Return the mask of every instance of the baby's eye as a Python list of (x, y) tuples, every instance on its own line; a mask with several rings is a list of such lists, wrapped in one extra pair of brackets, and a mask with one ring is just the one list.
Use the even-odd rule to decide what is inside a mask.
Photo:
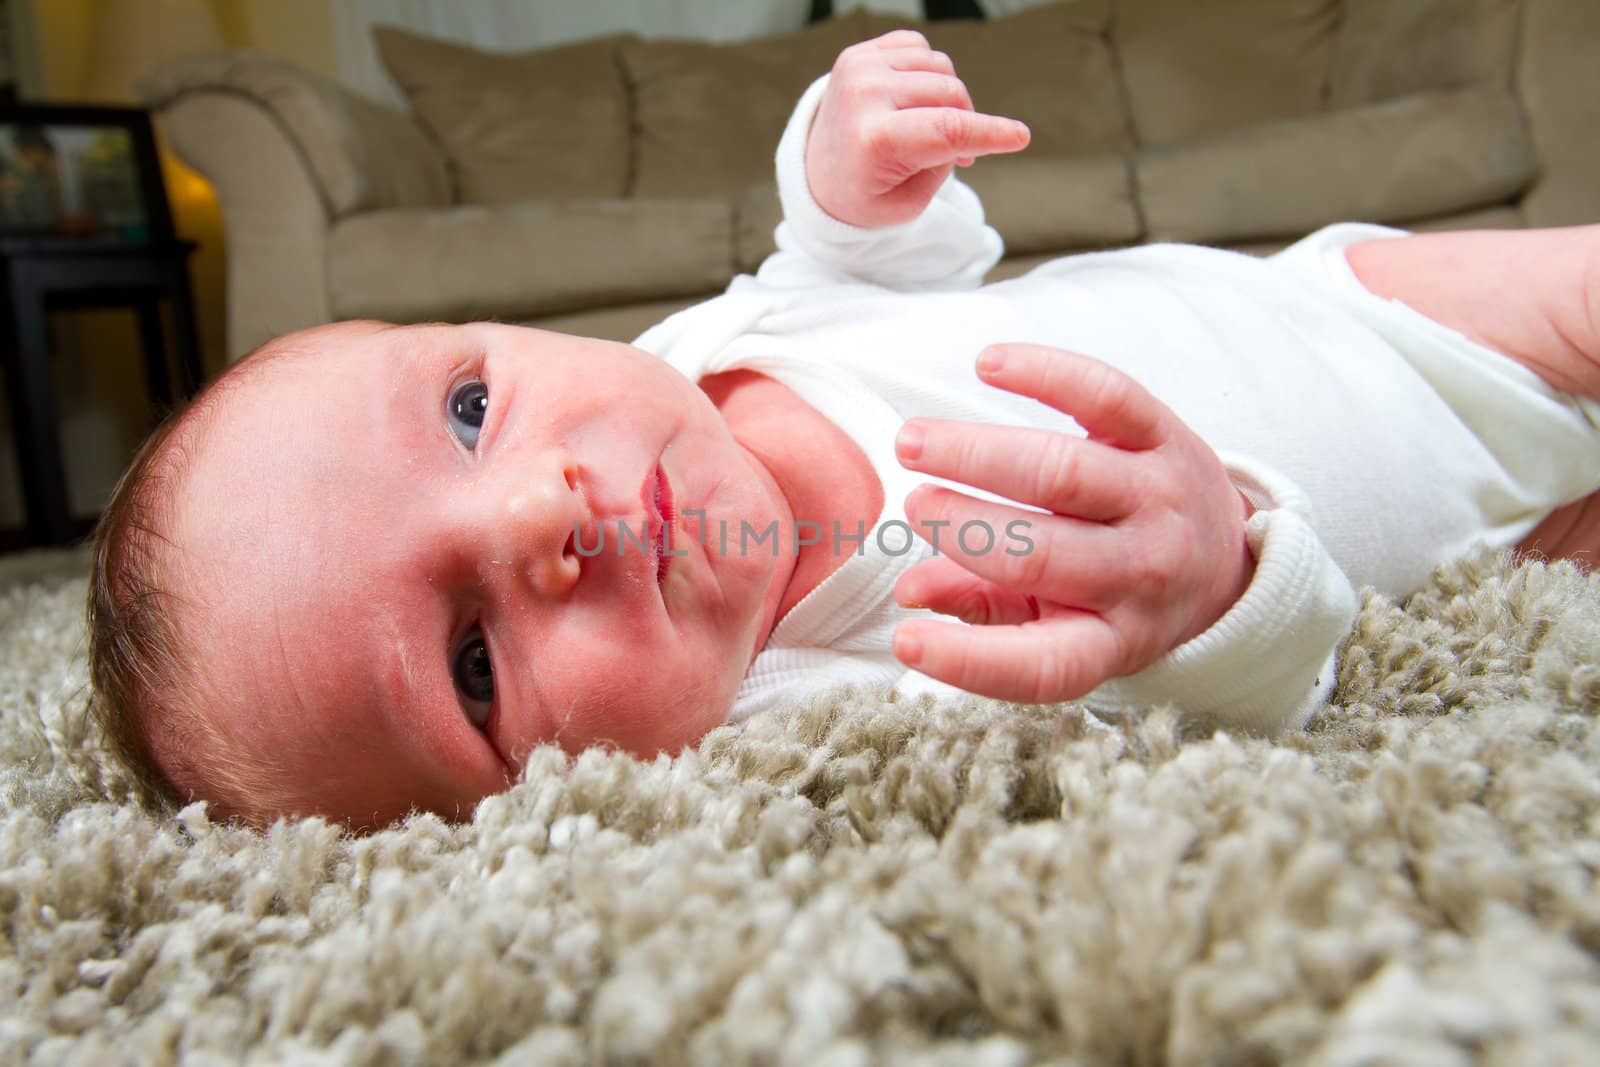
[(486, 384), (477, 380), (469, 380), (455, 387), (447, 399), (447, 421), (453, 434), (469, 449), (475, 448), (488, 406), (488, 389)]
[(452, 678), (471, 720), (481, 728), (487, 724), (494, 696), (494, 688), (492, 664), (486, 643), (481, 633), (475, 628), (466, 638), (456, 652), (452, 666)]

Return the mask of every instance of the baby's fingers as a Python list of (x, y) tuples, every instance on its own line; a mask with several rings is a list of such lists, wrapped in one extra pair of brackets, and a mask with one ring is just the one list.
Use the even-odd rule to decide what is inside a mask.
[(937, 545), (941, 553), (982, 579), (1044, 601), (1099, 611), (1119, 603), (1128, 596), (1130, 551), (1127, 536), (1105, 524), (1059, 515), (1048, 515), (974, 497), (941, 486), (923, 485), (912, 491), (905, 500), (905, 514), (917, 537)]
[(886, 51), (882, 58), (886, 61), (890, 69), (900, 71), (919, 70), (954, 75), (955, 69), (953, 62), (948, 55), (925, 46), (895, 47)]
[(954, 107), (918, 107), (896, 112), (885, 120), (884, 135), (887, 142), (894, 145), (900, 163), (909, 171), (924, 171), (952, 164), (958, 159), (1018, 151), (1026, 147), (1030, 136), (1028, 128), (1018, 121)]
[(988, 347), (978, 356), (977, 372), (984, 381), (999, 388), (1037, 399), (1073, 417), (1092, 437), (1133, 451), (1157, 447), (1169, 437), (1174, 417), (1167, 408), (1137, 381), (1106, 363), (1075, 352), (1033, 344), (1000, 344)]
[(899, 72), (888, 83), (889, 98), (897, 109), (921, 108), (952, 108), (972, 112), (973, 106), (969, 92), (961, 80), (952, 76), (925, 72)]
[(906, 608), (922, 607), (978, 625), (1005, 625), (1034, 620), (1039, 617), (1038, 603), (1034, 598), (980, 578), (949, 558), (936, 557), (917, 564), (896, 582), (893, 592), (897, 603)]
[(924, 619), (907, 620), (894, 631), (893, 652), (906, 666), (967, 691), (1000, 699), (1026, 703), (1048, 703), (1079, 698), (1117, 674), (1120, 653), (1115, 633), (1097, 616), (1084, 612), (1018, 626), (975, 627)]
[(1109, 445), (1050, 430), (977, 424), (935, 419), (913, 419), (903, 426), (895, 441), (897, 459), (908, 469), (972, 486), (1055, 513), (1106, 522), (1132, 514), (1142, 501), (1141, 459)]
[(914, 49), (927, 50), (931, 47), (928, 40), (921, 32), (906, 28), (899, 28), (885, 33), (855, 46), (860, 49), (875, 48), (881, 50), (907, 50)]

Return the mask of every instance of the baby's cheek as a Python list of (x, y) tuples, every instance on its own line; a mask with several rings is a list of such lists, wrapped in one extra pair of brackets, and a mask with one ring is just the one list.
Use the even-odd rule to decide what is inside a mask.
[(622, 748), (646, 759), (662, 751), (673, 753), (698, 742), (707, 732), (726, 721), (742, 672), (737, 665), (725, 660), (709, 661), (684, 658), (668, 666), (638, 662), (629, 667), (637, 684), (629, 691), (595, 709), (595, 737), (609, 739)]

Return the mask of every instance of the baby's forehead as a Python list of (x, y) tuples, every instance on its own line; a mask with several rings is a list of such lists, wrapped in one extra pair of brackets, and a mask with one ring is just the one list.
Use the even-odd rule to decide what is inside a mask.
[(363, 382), (376, 383), (399, 367), (397, 356), (423, 339), (436, 340), (442, 325), (397, 325), (357, 319), (311, 328), (282, 336), (252, 352), (226, 371), (200, 399), (192, 425), (198, 437), (204, 424), (229, 423), (265, 408), (275, 410), (291, 402), (284, 394), (323, 383), (331, 384), (359, 373)]
[(337, 365), (340, 356), (364, 350), (375, 340), (393, 338), (428, 327), (402, 326), (367, 320), (350, 320), (313, 327), (282, 336), (262, 346), (247, 356), (228, 372), (229, 376), (240, 375), (247, 377), (286, 364), (306, 364), (301, 370), (308, 371)]
[(217, 547), (212, 532), (220, 524), (246, 531), (269, 518), (264, 512), (250, 521), (239, 521), (242, 514), (316, 470), (320, 460), (336, 459), (341, 451), (330, 447), (348, 427), (328, 424), (342, 411), (359, 409), (358, 385), (382, 375), (386, 358), (373, 347), (389, 330), (388, 324), (360, 321), (327, 325), (286, 335), (242, 359), (202, 395), (174, 442), (177, 477), (169, 482), (177, 514), (174, 534), (185, 547), (184, 557), (209, 556), (200, 546)]

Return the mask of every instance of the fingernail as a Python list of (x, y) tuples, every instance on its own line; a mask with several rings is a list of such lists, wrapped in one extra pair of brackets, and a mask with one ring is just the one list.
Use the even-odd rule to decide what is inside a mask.
[(925, 436), (923, 428), (915, 422), (907, 422), (899, 432), (896, 439), (896, 449), (898, 457), (903, 461), (916, 461), (922, 453)]
[(923, 652), (922, 644), (917, 638), (909, 634), (897, 633), (893, 640), (893, 647), (895, 655), (902, 663), (914, 667), (920, 664)]
[(979, 373), (992, 375), (1000, 370), (1004, 366), (1005, 358), (1003, 350), (991, 347), (983, 350), (977, 361), (977, 368)]

